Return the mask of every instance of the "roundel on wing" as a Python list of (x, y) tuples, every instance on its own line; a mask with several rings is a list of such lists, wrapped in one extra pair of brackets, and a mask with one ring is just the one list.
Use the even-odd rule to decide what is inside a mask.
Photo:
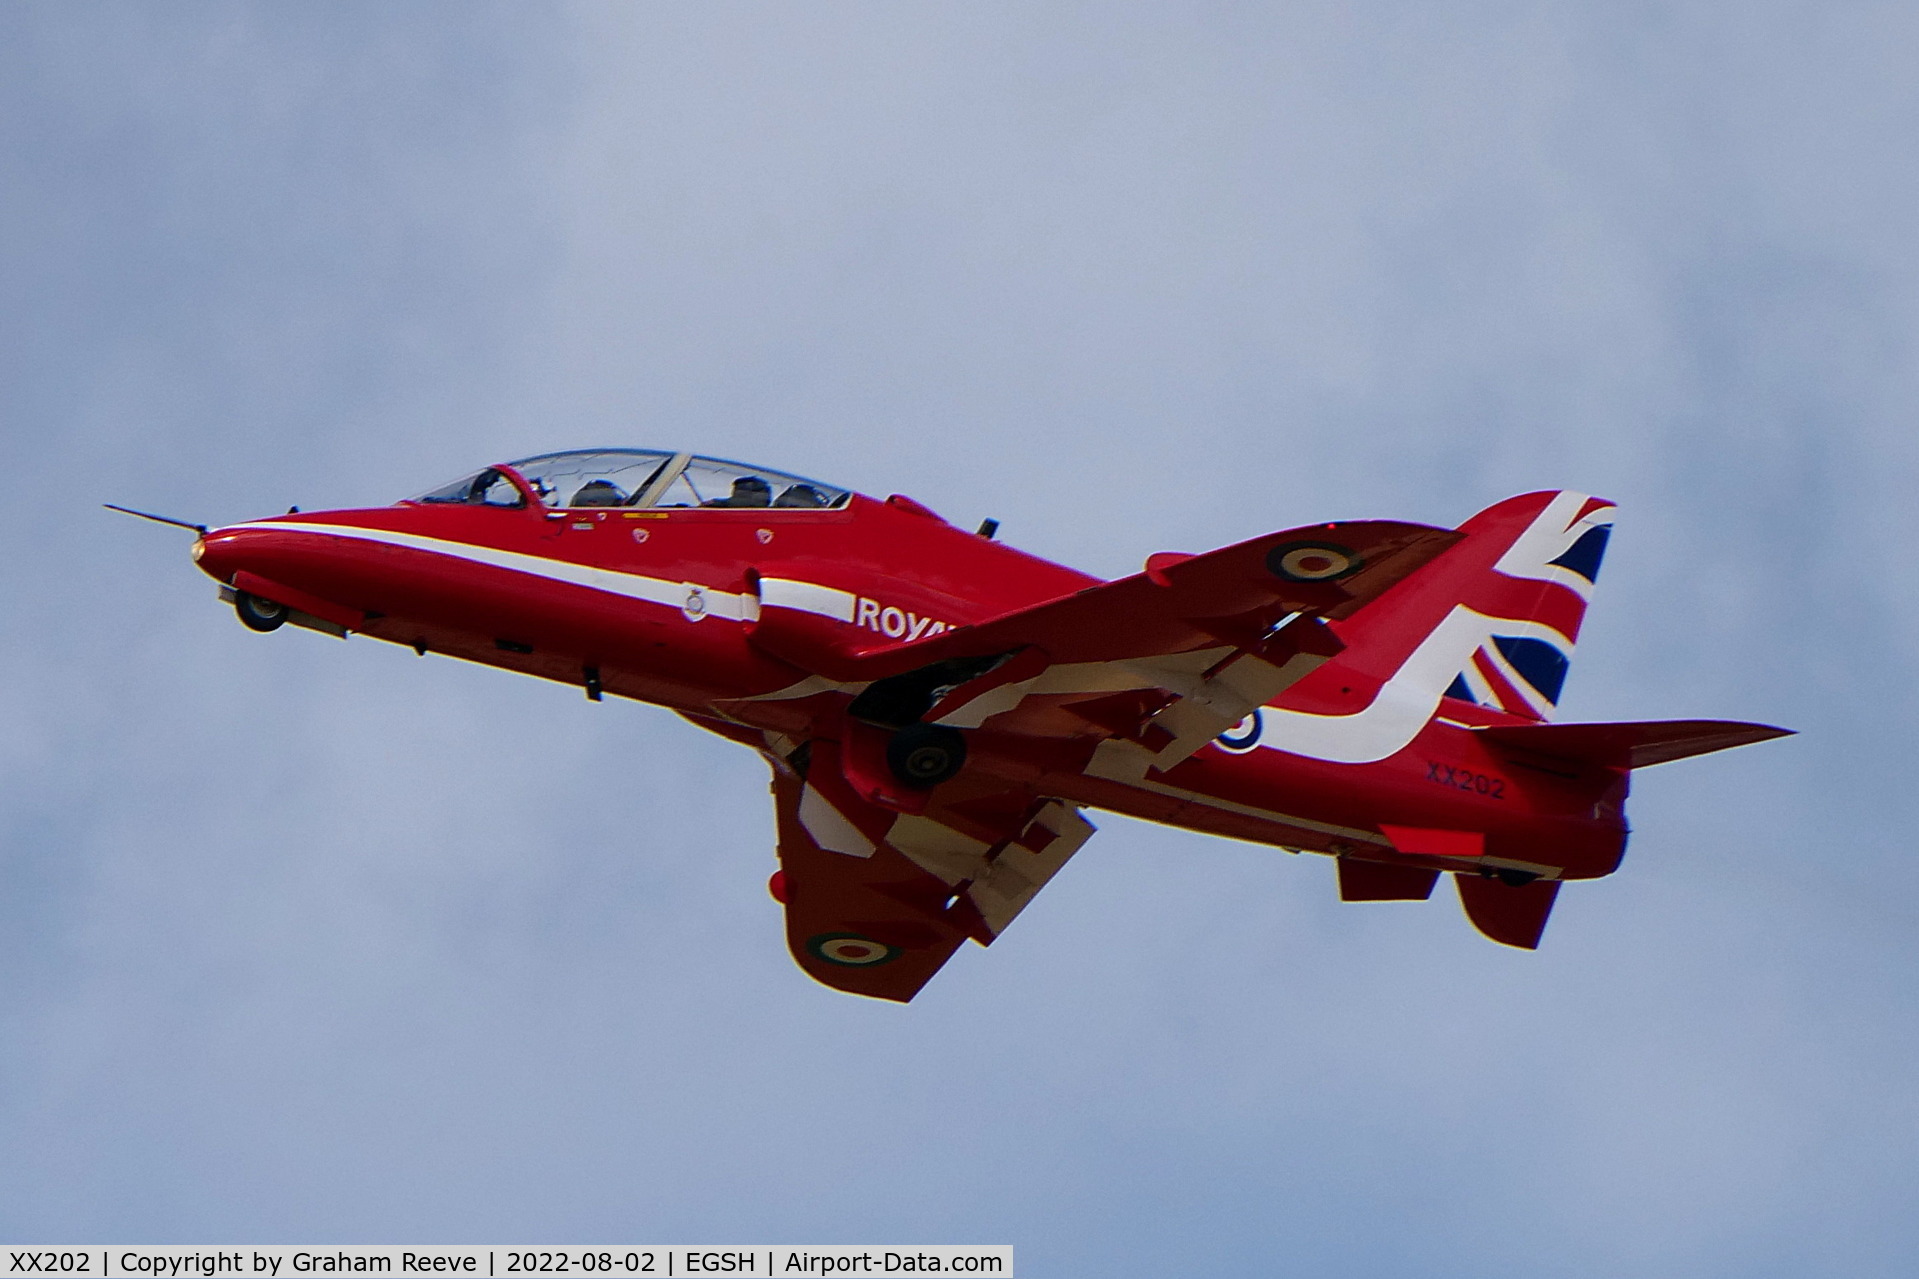
[(1336, 580), (1350, 575), (1362, 567), (1362, 558), (1348, 548), (1325, 542), (1292, 542), (1273, 547), (1267, 554), (1266, 561), (1269, 571), (1283, 580), (1297, 582), (1316, 582)]
[(1220, 734), (1215, 740), (1221, 748), (1234, 753), (1246, 753), (1256, 748), (1263, 730), (1263, 718), (1259, 710), (1254, 710), (1231, 728)]
[(860, 935), (848, 933), (830, 933), (813, 937), (805, 943), (807, 951), (821, 960), (838, 965), (852, 967), (865, 967), (883, 964), (896, 958), (902, 953), (899, 949)]

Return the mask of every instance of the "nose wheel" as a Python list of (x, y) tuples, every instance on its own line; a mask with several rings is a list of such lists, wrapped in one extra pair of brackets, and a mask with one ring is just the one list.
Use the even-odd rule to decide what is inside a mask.
[(240, 621), (251, 630), (262, 633), (278, 630), (288, 619), (289, 610), (286, 606), (243, 591), (235, 591), (234, 606)]
[(960, 771), (966, 760), (966, 741), (959, 731), (950, 727), (920, 723), (905, 726), (892, 736), (887, 747), (887, 763), (895, 778), (904, 785), (924, 791), (949, 779)]

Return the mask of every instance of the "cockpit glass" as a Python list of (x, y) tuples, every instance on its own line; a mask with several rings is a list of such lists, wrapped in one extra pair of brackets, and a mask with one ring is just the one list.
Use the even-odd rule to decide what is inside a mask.
[(669, 484), (654, 504), (661, 508), (727, 508), (834, 509), (845, 505), (851, 495), (844, 490), (792, 475), (750, 465), (695, 456)]
[(518, 488), (496, 468), (487, 469), (411, 499), (416, 502), (439, 504), (468, 504), (510, 508), (524, 506), (524, 498)]
[(621, 507), (638, 505), (645, 495), (649, 483), (675, 456), (667, 451), (598, 450), (568, 452), (535, 457), (511, 463), (547, 507)]
[[(588, 450), (545, 455), (511, 463), (548, 508), (610, 507), (832, 509), (844, 506), (850, 497), (849, 491), (777, 471), (724, 460), (645, 450)], [(467, 500), (432, 496), (417, 500)]]

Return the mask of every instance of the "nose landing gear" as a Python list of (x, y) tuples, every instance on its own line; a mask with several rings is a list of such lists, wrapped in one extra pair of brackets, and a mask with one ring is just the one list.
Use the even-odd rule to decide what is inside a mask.
[(240, 621), (251, 630), (262, 633), (271, 632), (281, 627), (288, 619), (290, 611), (286, 606), (243, 591), (235, 591), (234, 596), (234, 607)]
[(963, 734), (950, 727), (914, 722), (897, 731), (887, 743), (886, 758), (890, 771), (901, 784), (917, 790), (929, 789), (957, 774), (965, 764), (966, 744)]

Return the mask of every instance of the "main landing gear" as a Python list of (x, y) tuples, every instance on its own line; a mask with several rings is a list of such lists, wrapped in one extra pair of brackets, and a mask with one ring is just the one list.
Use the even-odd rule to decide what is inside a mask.
[(234, 596), (234, 607), (240, 621), (251, 630), (262, 633), (272, 632), (284, 625), (291, 611), (286, 606), (243, 591), (235, 591)]
[(901, 784), (917, 790), (930, 789), (956, 775), (964, 765), (967, 752), (965, 738), (958, 730), (945, 726), (913, 722), (898, 730), (887, 743), (886, 758), (890, 771)]

